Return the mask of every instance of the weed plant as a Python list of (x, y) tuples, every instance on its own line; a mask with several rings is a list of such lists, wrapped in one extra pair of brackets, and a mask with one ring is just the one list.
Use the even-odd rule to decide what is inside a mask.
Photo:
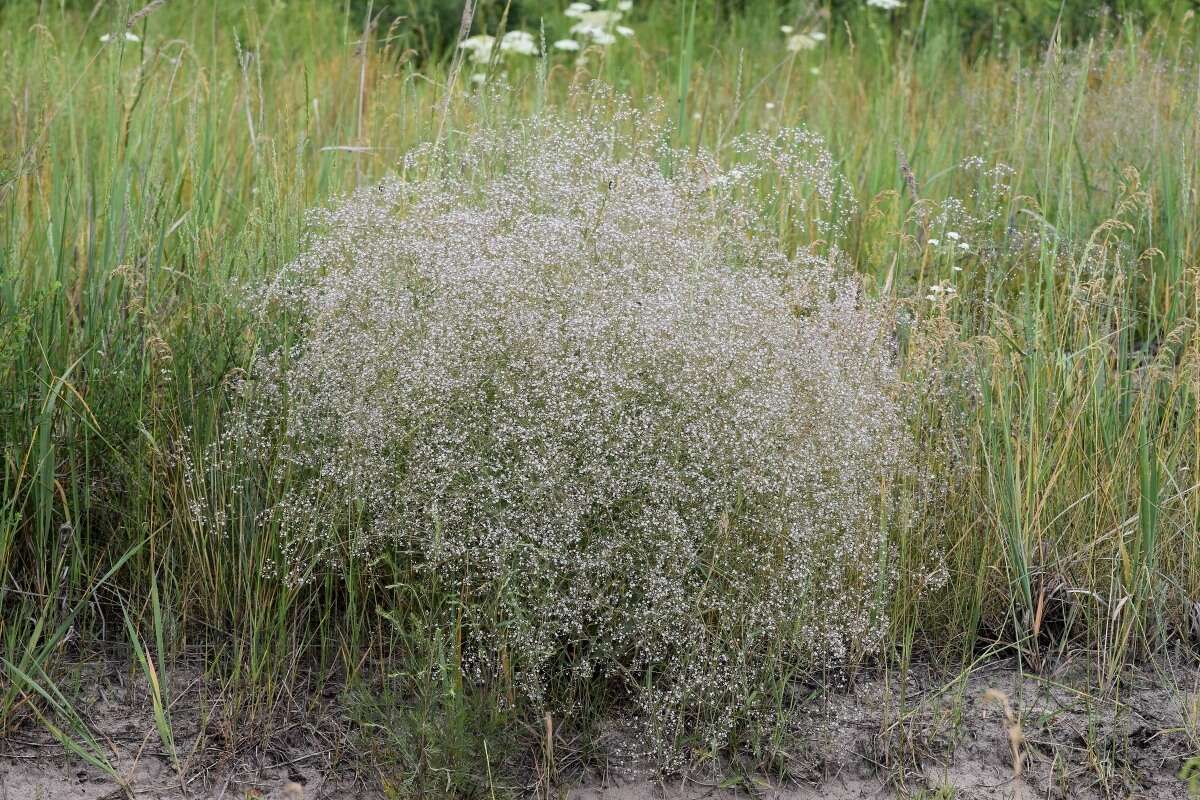
[(459, 631), (453, 667), (476, 684), (498, 683), (535, 708), (546, 705), (548, 688), (611, 681), (616, 696), (632, 693), (652, 753), (680, 769), (688, 760), (673, 750), (686, 731), (718, 749), (751, 717), (774, 712), (769, 684), (876, 650), (883, 637), (890, 560), (877, 502), (904, 448), (891, 324), (883, 305), (862, 296), (837, 248), (784, 255), (753, 204), (758, 183), (781, 187), (823, 229), (838, 187), (821, 140), (800, 129), (736, 143), (750, 154), (730, 171), (709, 156), (670, 149), (666, 132), (614, 99), (590, 98), (588, 114), (565, 118), (543, 115), (496, 130), (486, 125), (406, 157), (403, 176), (364, 189), (318, 216), (310, 245), (264, 291), (268, 318), (285, 316), (288, 342), (263, 354), (239, 387), (245, 403), (207, 468), (215, 479), (242, 474), (278, 493), (266, 508), (245, 504), (241, 492), (196, 499), (213, 513), (196, 524), (217, 537), (237, 514), (253, 511), (280, 542), (277, 569), (289, 584), (384, 560), (425, 607), (429, 593), (453, 592), (455, 601), (436, 628)]

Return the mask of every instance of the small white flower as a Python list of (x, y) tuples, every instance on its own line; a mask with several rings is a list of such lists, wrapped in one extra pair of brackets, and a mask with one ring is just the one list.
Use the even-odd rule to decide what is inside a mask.
[(591, 7), (589, 4), (581, 2), (572, 2), (564, 12), (564, 15), (571, 17), (580, 17), (585, 13), (591, 11)]
[(634, 33), (634, 29), (627, 26), (622, 26), (618, 25), (615, 29), (618, 34), (625, 37), (632, 37)]
[(969, 244), (965, 242), (961, 242), (958, 246), (960, 250), (964, 251), (968, 251), (970, 248)]
[(622, 15), (620, 11), (606, 11), (602, 10), (584, 12), (578, 15), (579, 21), (570, 29), (571, 33), (589, 37), (596, 44), (603, 46), (611, 45), (616, 40), (610, 31)]
[(961, 272), (963, 268), (960, 266), (953, 266), (952, 269), (957, 272)]
[(810, 31), (808, 35), (814, 40), (818, 42), (824, 41), (827, 38), (825, 33), (821, 31), (814, 30)]
[(553, 47), (556, 49), (566, 51), (577, 51), (581, 49), (579, 42), (573, 39), (564, 39), (554, 42)]
[(768, 102), (764, 105), (768, 111), (773, 110), (775, 109), (776, 105), (774, 102)]
[(792, 34), (795, 30), (793, 26), (789, 25), (781, 25), (780, 29), (783, 34), (788, 35)]
[(807, 34), (794, 34), (788, 38), (786, 47), (789, 51), (794, 52), (815, 49), (819, 43)]
[(959, 233), (954, 231), (950, 231), (946, 233), (946, 237), (954, 241), (958, 241), (961, 238)]
[(125, 41), (134, 42), (140, 42), (140, 37), (135, 34), (131, 32), (127, 31), (124, 35)]
[(463, 40), (459, 45), (459, 48), (472, 52), (477, 52), (480, 50), (490, 50), (494, 43), (494, 37), (486, 34), (478, 34)]
[(505, 34), (500, 45), (501, 50), (507, 52), (513, 52), (522, 55), (536, 55), (538, 52), (537, 46), (532, 35), (525, 31), (516, 30)]
[(905, 3), (901, 0), (866, 0), (867, 6), (881, 9), (889, 11), (895, 10), (901, 8)]
[(928, 240), (928, 244), (935, 247), (940, 244), (940, 240), (936, 238), (931, 238)]
[(470, 76), (471, 82), (477, 84), (481, 84), (485, 82), (486, 78), (486, 73), (475, 73)]
[(633, 0), (621, 0), (617, 4), (617, 9), (623, 12), (626, 12), (631, 10), (633, 6)]

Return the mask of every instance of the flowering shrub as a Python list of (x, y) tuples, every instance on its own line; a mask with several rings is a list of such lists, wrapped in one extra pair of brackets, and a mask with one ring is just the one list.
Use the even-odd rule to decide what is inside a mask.
[(583, 119), (544, 117), (501, 130), (479, 128), (446, 146), (429, 146), (405, 160), (403, 173), (315, 215), (317, 230), (306, 250), (265, 293), (267, 312), (300, 320), (296, 341), (262, 357), (240, 390), (245, 402), (229, 430), (237, 451), (259, 461), (285, 491), (263, 517), (283, 531), (281, 567), (296, 581), (320, 564), (384, 555), (430, 585), (452, 586), (461, 599), (465, 673), (481, 683), (511, 677), (522, 698), (542, 704), (551, 685), (603, 678), (623, 686), (654, 752), (669, 765), (681, 731), (703, 729), (706, 743), (721, 742), (764, 701), (761, 681), (872, 648), (880, 640), (888, 571), (876, 505), (902, 446), (888, 318), (842, 274), (839, 254), (807, 249), (786, 257), (752, 202), (777, 169), (806, 186), (804, 212), (817, 217), (835, 203), (831, 159), (804, 130), (744, 140), (745, 162), (726, 172), (711, 157), (672, 152), (645, 119), (611, 108)]

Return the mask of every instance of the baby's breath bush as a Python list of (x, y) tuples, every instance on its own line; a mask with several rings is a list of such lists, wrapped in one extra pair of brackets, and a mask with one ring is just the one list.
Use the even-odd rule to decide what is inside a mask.
[[(674, 744), (688, 730), (719, 746), (746, 720), (772, 706), (762, 682), (869, 650), (881, 640), (888, 569), (878, 510), (880, 491), (903, 448), (887, 315), (846, 277), (837, 251), (823, 243), (787, 257), (770, 232), (779, 221), (756, 206), (781, 202), (833, 236), (827, 209), (847, 207), (820, 139), (803, 130), (746, 140), (737, 170), (722, 170), (710, 156), (675, 153), (649, 122), (619, 108), (570, 120), (547, 116), (501, 128), (484, 126), (408, 157), (401, 174), (319, 213), (308, 249), (265, 294), (267, 313), (300, 326), (294, 339), (260, 359), (240, 389), (244, 402), (230, 430), (235, 450), (260, 463), (283, 492), (262, 517), (283, 535), (280, 568), (294, 581), (314, 573), (312, 565), (387, 559), (424, 584), (457, 592), (465, 674), (480, 683), (512, 679), (519, 696), (536, 705), (551, 702), (549, 688), (602, 680), (621, 688), (656, 754), (668, 762), (684, 755)], [(782, 169), (789, 182), (764, 199), (764, 189)]]

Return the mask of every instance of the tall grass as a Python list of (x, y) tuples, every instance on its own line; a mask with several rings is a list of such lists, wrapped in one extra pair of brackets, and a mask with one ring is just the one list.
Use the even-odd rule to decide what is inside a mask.
[[(736, 134), (803, 123), (824, 135), (861, 210), (847, 218), (847, 250), (867, 287), (907, 309), (909, 323), (899, 331), (904, 369), (927, 390), (914, 408), (915, 431), (944, 491), (902, 501), (926, 504), (919, 523), (890, 528), (900, 584), (890, 608), (894, 654), (932, 650), (966, 662), (992, 644), (1013, 648), (1036, 668), (1068, 650), (1086, 653), (1109, 682), (1126, 662), (1180, 637), (1200, 588), (1197, 392), (1200, 387), (1197, 162), (1200, 133), (1195, 18), (1183, 14), (1114, 27), (1076, 49), (992, 45), (985, 55), (965, 50), (957, 29), (932, 10), (916, 37), (879, 15), (855, 15), (817, 50), (790, 54), (768, 14), (716, 18), (703, 3), (647, 4), (632, 17), (638, 35), (579, 66), (565, 56), (510, 66), (500, 99), (474, 104), (465, 74), (450, 84), (450, 54), (404, 52), (338, 4), (168, 3), (134, 24), (139, 41), (100, 42), (136, 9), (106, 4), (93, 16), (52, 3), (7, 3), (0, 12), (0, 227), (0, 657), (0, 735), (36, 717), (67, 735), (75, 721), (56, 687), (81, 647), (124, 638), (146, 674), (159, 676), (198, 647), (240, 719), (263, 719), (300, 662), (347, 681), (382, 664), (408, 663), (399, 693), (420, 700), (400, 740), (429, 776), (462, 775), (466, 791), (505, 756), (498, 730), (513, 714), (461, 694), (452, 635), (418, 624), (445, 611), (417, 607), (402, 580), (374, 582), (355, 569), (292, 587), (262, 571), (278, 554), (277, 531), (252, 525), (219, 538), (196, 526), (189, 505), (240, 484), (196, 487), (191, 468), (221, 433), (229, 386), (266, 344), (238, 302), (240, 287), (274, 274), (299, 251), (305, 210), (389, 172), (410, 148), (475, 117), (524, 117), (537, 103), (570, 106), (575, 88), (598, 76), (678, 122), (676, 137), (733, 163)], [(777, 207), (773, 216), (788, 247), (815, 237), (803, 219)], [(429, 744), (447, 718), (463, 738)], [(608, 697), (598, 686), (587, 713), (602, 716)], [(952, 230), (970, 250), (947, 247)], [(396, 725), (366, 711), (368, 724)]]

